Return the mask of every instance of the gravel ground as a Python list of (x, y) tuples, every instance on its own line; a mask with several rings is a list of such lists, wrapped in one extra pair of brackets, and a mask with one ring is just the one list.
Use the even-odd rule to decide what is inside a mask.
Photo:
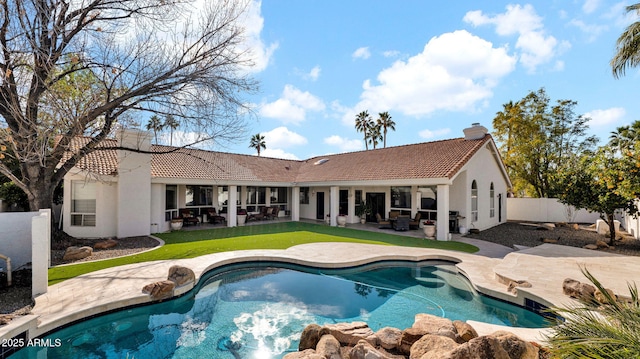
[[(521, 245), (530, 247), (534, 247), (542, 244), (544, 239), (557, 240), (556, 244), (577, 247), (583, 247), (588, 244), (594, 244), (599, 240), (608, 242), (608, 237), (597, 234), (592, 226), (584, 225), (579, 225), (577, 230), (570, 226), (559, 224), (553, 229), (544, 229), (531, 223), (508, 222), (476, 234), (468, 234), (466, 237), (478, 239), (503, 245), (513, 248), (513, 245)], [(640, 256), (640, 241), (623, 233), (621, 240), (616, 240), (613, 246), (602, 250), (607, 252), (628, 255)]]

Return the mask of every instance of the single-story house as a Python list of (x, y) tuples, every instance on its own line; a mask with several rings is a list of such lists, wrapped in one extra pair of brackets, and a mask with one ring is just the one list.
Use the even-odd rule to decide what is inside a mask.
[(150, 144), (150, 136), (147, 132), (126, 130), (104, 145), (142, 150), (138, 152), (122, 150), (100, 150), (87, 156), (64, 177), (63, 229), (70, 235), (80, 237), (128, 237), (168, 231), (172, 219), (180, 216), (184, 209), (191, 209), (195, 215), (206, 215), (205, 210), (213, 208), (226, 219), (226, 226), (237, 226), (236, 214), (241, 209), (256, 213), (263, 207), (279, 206), (279, 214), (297, 222), (301, 219), (326, 220), (333, 226), (337, 225), (337, 215), (346, 215), (348, 223), (360, 222), (357, 209), (365, 202), (372, 210), (366, 221), (376, 221), (376, 214), (385, 219), (391, 211), (413, 217), (420, 212), (422, 220), (430, 219), (436, 222), (438, 240), (445, 240), (460, 227), (486, 229), (506, 221), (506, 195), (511, 183), (496, 146), (485, 127), (475, 124), (460, 138), (315, 157), (305, 160), (289, 160)]

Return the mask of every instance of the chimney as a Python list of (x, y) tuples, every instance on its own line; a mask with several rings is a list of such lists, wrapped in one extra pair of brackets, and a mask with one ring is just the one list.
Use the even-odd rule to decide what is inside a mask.
[(487, 128), (486, 128), (478, 123), (473, 123), (472, 126), (463, 130), (465, 140), (478, 140), (484, 138), (485, 136), (488, 132)]

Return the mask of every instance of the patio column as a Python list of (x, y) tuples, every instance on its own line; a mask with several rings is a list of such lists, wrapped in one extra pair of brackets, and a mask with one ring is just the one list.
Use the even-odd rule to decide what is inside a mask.
[(330, 226), (337, 226), (337, 217), (339, 213), (339, 187), (337, 186), (332, 186), (330, 189)]
[(227, 217), (227, 223), (228, 227), (233, 227), (237, 226), (237, 221), (236, 217), (237, 213), (237, 204), (236, 206), (237, 198), (237, 186), (231, 184), (228, 188), (229, 190), (228, 194)]
[(450, 207), (449, 190), (450, 186), (445, 184), (439, 184), (437, 187), (437, 223), (436, 227), (437, 233), (437, 240), (443, 241), (448, 240), (449, 230), (449, 213)]
[(294, 221), (299, 221), (300, 217), (300, 187), (296, 186), (294, 186), (293, 188), (292, 186), (291, 211), (291, 220)]

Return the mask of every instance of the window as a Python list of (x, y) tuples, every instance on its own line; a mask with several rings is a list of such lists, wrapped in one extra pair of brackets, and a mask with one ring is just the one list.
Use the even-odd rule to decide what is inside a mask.
[(96, 192), (95, 183), (87, 183), (80, 181), (72, 181), (71, 196), (72, 200), (71, 203), (71, 226), (81, 226), (96, 227)]
[(473, 180), (471, 188), (471, 221), (473, 222), (478, 221), (478, 193), (477, 184), (475, 180)]
[(402, 187), (391, 187), (391, 201), (392, 199), (391, 207), (396, 208), (404, 208), (411, 209), (411, 186), (404, 186)]
[(186, 206), (211, 206), (213, 197), (213, 187), (209, 186), (187, 185), (186, 188), (185, 201)]
[(490, 185), (490, 216), (491, 218), (495, 217), (495, 194), (493, 181)]
[(310, 194), (310, 192), (309, 187), (300, 187), (300, 204), (309, 204)]
[(253, 212), (259, 210), (260, 206), (266, 205), (266, 187), (247, 186), (247, 211)]
[(272, 187), (274, 188), (270, 188), (270, 203), (273, 204), (287, 204), (288, 200), (287, 191), (288, 189), (284, 187)]
[[(229, 186), (218, 186), (218, 205), (220, 209), (219, 213), (226, 213), (229, 199)], [(240, 206), (241, 200), (241, 187), (237, 185), (236, 190), (236, 205)]]
[(177, 205), (177, 185), (166, 185), (165, 194), (165, 221), (168, 221), (178, 216)]

